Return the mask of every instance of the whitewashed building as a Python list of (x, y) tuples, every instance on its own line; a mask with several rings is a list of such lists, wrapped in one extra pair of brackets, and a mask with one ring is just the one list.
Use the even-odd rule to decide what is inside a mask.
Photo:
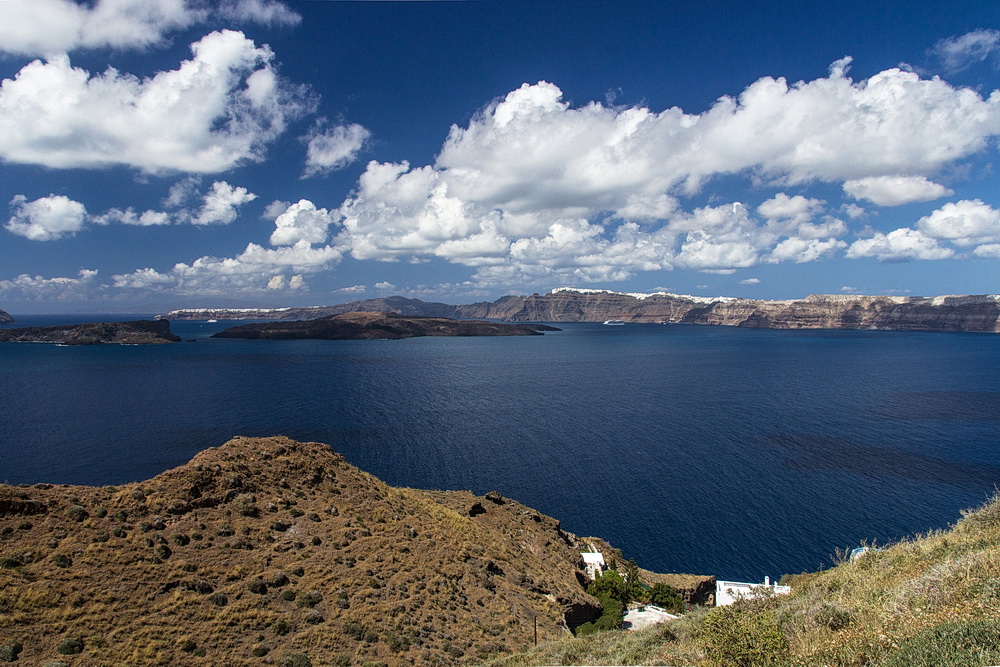
[(590, 580), (594, 580), (603, 574), (606, 568), (606, 563), (602, 553), (590, 546), (591, 551), (585, 551), (581, 552), (583, 559), (586, 575)]
[(716, 594), (715, 598), (716, 606), (725, 606), (733, 604), (737, 599), (751, 596), (756, 589), (770, 589), (773, 594), (785, 594), (790, 593), (791, 589), (789, 586), (778, 585), (777, 583), (772, 584), (769, 577), (765, 577), (764, 583), (751, 583), (716, 580)]

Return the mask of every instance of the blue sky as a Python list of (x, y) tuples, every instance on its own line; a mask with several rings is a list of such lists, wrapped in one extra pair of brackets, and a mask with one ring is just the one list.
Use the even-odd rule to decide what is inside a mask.
[(792, 299), (814, 293), (913, 294), (996, 293), (1000, 268), (1000, 185), (995, 169), (1000, 121), (1000, 12), (990, 3), (944, 2), (637, 2), (236, 0), (0, 0), (0, 201), (0, 308), (13, 312), (155, 312), (174, 307), (326, 304), (393, 294), (458, 303), (566, 287)]

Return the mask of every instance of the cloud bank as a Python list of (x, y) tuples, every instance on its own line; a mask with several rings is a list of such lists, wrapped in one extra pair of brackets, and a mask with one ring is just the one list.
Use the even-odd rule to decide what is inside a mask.
[(176, 70), (161, 72), (146, 80), (111, 69), (96, 75), (72, 66), (66, 54), (31, 62), (14, 77), (0, 82), (0, 159), (14, 163), (40, 165), (53, 168), (88, 168), (124, 165), (152, 173), (171, 171), (215, 173), (264, 158), (265, 146), (284, 131), (288, 122), (311, 110), (313, 103), (303, 91), (281, 80), (272, 65), (273, 55), (267, 46), (258, 47), (241, 32), (226, 30), (211, 33), (191, 45), (192, 59), (182, 62)]

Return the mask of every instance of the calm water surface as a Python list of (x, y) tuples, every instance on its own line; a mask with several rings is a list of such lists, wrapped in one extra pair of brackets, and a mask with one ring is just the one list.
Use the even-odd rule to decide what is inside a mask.
[[(174, 332), (199, 342), (147, 347), (69, 347), (0, 343), (0, 481), (112, 484), (148, 478), (236, 435), (281, 435), (328, 443), (352, 463), (394, 485), (499, 492), (561, 519), (568, 531), (607, 538), (648, 569), (712, 574), (731, 579), (753, 580), (823, 566), (837, 547), (857, 546), (863, 540), (887, 541), (954, 522), (960, 509), (980, 504), (992, 495), (1000, 479), (1000, 335), (871, 332), (785, 332), (695, 326), (566, 324), (562, 333), (512, 338), (426, 338), (401, 341), (252, 341), (208, 339), (228, 323), (174, 322)], [(72, 321), (66, 317), (21, 317), (15, 327)]]

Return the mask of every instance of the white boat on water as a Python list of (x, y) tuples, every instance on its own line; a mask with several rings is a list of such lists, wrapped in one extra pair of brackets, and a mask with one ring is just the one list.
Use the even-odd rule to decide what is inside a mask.
[(209, 319), (205, 321), (208, 323), (216, 323), (219, 321), (216, 319)]
[(603, 322), (604, 325), (613, 326), (618, 326), (625, 325), (625, 320), (617, 320), (611, 319), (613, 320), (607, 320)]

